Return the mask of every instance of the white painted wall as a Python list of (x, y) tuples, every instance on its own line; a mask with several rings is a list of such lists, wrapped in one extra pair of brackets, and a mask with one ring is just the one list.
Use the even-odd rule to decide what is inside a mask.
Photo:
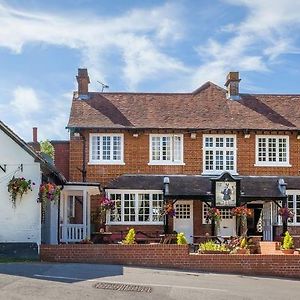
[[(7, 169), (5, 174), (0, 168), (0, 242), (34, 242), (40, 244), (41, 240), (41, 224), (40, 205), (37, 201), (39, 188), (41, 180), (40, 164), (35, 162), (33, 157), (28, 153), (9, 137), (0, 129), (0, 165), (7, 164)], [(16, 208), (13, 207), (7, 188), (7, 184), (14, 174), (17, 177), (23, 177), (27, 179), (31, 179), (35, 184), (33, 191), (29, 191), (28, 194), (24, 194), (21, 200), (17, 198)], [(19, 164), (23, 164), (23, 172), (17, 171)]]

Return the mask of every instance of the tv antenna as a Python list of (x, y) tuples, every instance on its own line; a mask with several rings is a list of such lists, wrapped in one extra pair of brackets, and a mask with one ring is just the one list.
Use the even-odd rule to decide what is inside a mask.
[(108, 89), (109, 87), (109, 86), (99, 81), (97, 81), (102, 87), (101, 93), (102, 92), (104, 91), (104, 89)]

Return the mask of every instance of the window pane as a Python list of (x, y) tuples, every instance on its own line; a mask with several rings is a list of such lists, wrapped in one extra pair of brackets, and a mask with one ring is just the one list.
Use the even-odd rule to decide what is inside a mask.
[(274, 138), (269, 138), (268, 141), (268, 157), (269, 162), (276, 162), (276, 139)]
[(110, 211), (110, 221), (115, 222), (121, 222), (121, 194), (110, 194), (110, 198), (113, 202), (114, 200), (115, 208), (115, 209)]
[(99, 160), (100, 158), (100, 137), (98, 136), (92, 136), (92, 150), (91, 148), (92, 156), (92, 160)]
[(152, 160), (160, 160), (160, 154), (161, 148), (160, 141), (160, 137), (152, 137)]
[(216, 170), (224, 170), (224, 158), (223, 151), (216, 151)]
[(166, 161), (170, 161), (171, 159), (171, 137), (162, 137), (162, 160)]
[(287, 162), (287, 151), (286, 138), (279, 138), (278, 143), (279, 160), (279, 162)]
[(258, 161), (262, 161), (262, 162), (266, 161), (266, 139), (264, 138), (259, 138), (258, 141)]
[(135, 220), (135, 194), (124, 194), (124, 222), (134, 222)]
[(205, 169), (208, 170), (213, 170), (213, 151), (211, 150), (209, 151), (205, 151)]
[(174, 161), (180, 161), (182, 160), (181, 153), (181, 137), (179, 136), (174, 136)]
[(121, 160), (121, 137), (119, 136), (113, 136), (113, 155), (112, 153), (113, 160)]
[(143, 222), (149, 222), (150, 220), (150, 207), (149, 194), (138, 194), (138, 221)]
[(215, 142), (216, 147), (224, 147), (224, 138), (222, 137), (217, 137), (216, 140), (216, 144)]
[(226, 138), (226, 147), (230, 147), (230, 148), (234, 147), (234, 138), (230, 137), (231, 138)]
[(163, 216), (162, 212), (163, 208), (163, 195), (161, 194), (153, 194), (152, 197), (152, 221), (154, 222), (163, 221)]
[(102, 139), (103, 147), (102, 145), (103, 149), (102, 154), (102, 159), (105, 160), (110, 160), (111, 158), (111, 137), (109, 136), (103, 136)]
[(231, 171), (229, 170), (234, 170), (234, 152), (232, 151), (226, 151), (226, 170)]
[(206, 137), (205, 140), (205, 147), (213, 147), (213, 138), (211, 137)]

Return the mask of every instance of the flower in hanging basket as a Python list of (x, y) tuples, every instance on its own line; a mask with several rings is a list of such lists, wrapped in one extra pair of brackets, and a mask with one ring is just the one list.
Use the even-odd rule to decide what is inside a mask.
[(281, 207), (278, 211), (278, 213), (282, 218), (284, 221), (291, 220), (293, 219), (294, 215), (293, 211), (290, 209), (286, 207)]
[(240, 207), (236, 207), (231, 210), (231, 212), (232, 216), (241, 217), (245, 217), (245, 218), (251, 215), (251, 210), (244, 206), (238, 206)]
[(110, 199), (105, 196), (103, 196), (100, 200), (100, 205), (101, 209), (105, 211), (112, 210), (116, 207), (115, 206), (114, 201)]
[(32, 191), (32, 189), (35, 184), (31, 180), (27, 180), (23, 177), (13, 177), (9, 182), (7, 186), (8, 188), (8, 192), (10, 193), (10, 197), (12, 201), (14, 207), (16, 207), (16, 200), (19, 195), (20, 198), (21, 199), (23, 195), (27, 193), (28, 191)]
[(166, 215), (174, 217), (176, 214), (176, 212), (171, 203), (168, 203), (164, 205), (163, 210), (163, 215)]
[(61, 190), (62, 189), (53, 183), (44, 183), (40, 185), (39, 194), (39, 202), (45, 204), (46, 201), (50, 201), (56, 203), (57, 203), (58, 200), (60, 195)]
[(205, 218), (207, 223), (212, 220), (216, 222), (216, 223), (220, 222), (221, 218), (221, 214), (219, 209), (215, 208), (209, 208), (209, 209), (207, 213)]

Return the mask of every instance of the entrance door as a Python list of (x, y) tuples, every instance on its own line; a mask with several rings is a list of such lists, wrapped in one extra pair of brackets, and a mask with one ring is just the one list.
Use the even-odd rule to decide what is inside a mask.
[(177, 201), (175, 204), (175, 208), (176, 214), (174, 218), (174, 230), (179, 233), (182, 232), (184, 233), (188, 243), (192, 243), (193, 241), (193, 202), (191, 201)]
[(220, 209), (221, 217), (219, 233), (220, 236), (236, 236), (236, 219), (231, 213), (231, 209), (227, 209)]
[(265, 202), (263, 205), (263, 240), (267, 241), (271, 241), (273, 240), (272, 225), (272, 214), (271, 216), (272, 208), (272, 203), (270, 202)]

